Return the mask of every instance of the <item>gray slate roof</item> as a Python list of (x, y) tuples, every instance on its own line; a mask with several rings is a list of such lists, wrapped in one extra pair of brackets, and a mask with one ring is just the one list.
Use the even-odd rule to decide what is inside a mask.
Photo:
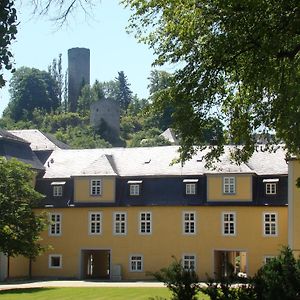
[(285, 152), (282, 146), (274, 153), (270, 153), (259, 147), (248, 163), (237, 165), (230, 160), (230, 152), (234, 148), (230, 146), (225, 146), (225, 153), (220, 157), (220, 161), (216, 163), (214, 169), (209, 169), (205, 168), (205, 162), (202, 158), (206, 151), (199, 152), (190, 160), (183, 165), (171, 162), (179, 156), (178, 152), (179, 146), (163, 146), (159, 147), (119, 148), (86, 149), (78, 150), (70, 150), (55, 149), (45, 163), (46, 171), (44, 178), (68, 178), (72, 176), (89, 176), (93, 175), (106, 176), (123, 176), (129, 177), (152, 176), (189, 176), (207, 174), (215, 174), (219, 173), (234, 174), (240, 173), (264, 175), (286, 175), (288, 170), (285, 160)]
[(62, 142), (58, 140), (53, 136), (49, 134), (45, 134), (40, 131), (36, 129), (30, 129), (26, 130), (11, 130), (8, 132), (30, 143), (30, 146), (33, 151), (43, 151), (59, 149), (69, 149), (70, 147)]

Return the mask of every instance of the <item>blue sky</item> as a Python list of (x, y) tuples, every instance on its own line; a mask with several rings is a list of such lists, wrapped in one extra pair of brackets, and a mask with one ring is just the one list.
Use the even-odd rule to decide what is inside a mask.
[[(32, 7), (22, 1), (17, 6), (19, 24), (17, 37), (11, 48), (14, 55), (15, 67), (18, 68), (22, 66), (33, 67), (42, 70), (47, 70), (53, 59), (62, 53), (63, 67), (65, 71), (67, 67), (67, 49), (74, 47), (82, 47), (89, 48), (91, 53), (91, 84), (97, 79), (100, 81), (106, 81), (114, 79), (117, 75), (118, 71), (124, 71), (131, 86), (133, 93), (138, 95), (140, 98), (149, 96), (147, 87), (149, 83), (148, 77), (152, 68), (151, 65), (154, 59), (152, 52), (146, 45), (137, 43), (136, 39), (132, 35), (128, 35), (125, 28), (128, 23), (128, 19), (130, 15), (130, 11), (118, 4), (118, 0), (101, 0), (97, 6), (93, 9), (93, 18), (86, 18), (82, 11), (77, 11), (74, 15), (70, 17), (68, 25), (55, 30), (52, 22), (45, 17), (32, 17)], [(1, 115), (9, 100), (8, 83), (6, 87), (0, 90), (0, 113)], [(5, 73), (7, 79), (11, 78), (11, 74)]]

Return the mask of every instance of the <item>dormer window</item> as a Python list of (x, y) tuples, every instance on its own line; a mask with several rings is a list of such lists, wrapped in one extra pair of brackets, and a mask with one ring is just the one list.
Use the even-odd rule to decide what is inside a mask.
[(277, 194), (277, 185), (279, 181), (278, 177), (273, 179), (264, 179), (263, 181), (265, 184), (265, 191), (266, 195), (273, 195)]
[(63, 194), (63, 186), (64, 186), (66, 182), (64, 181), (62, 182), (52, 182), (51, 184), (53, 187), (53, 196), (56, 197), (61, 197)]
[(223, 193), (226, 194), (235, 194), (236, 190), (236, 184), (235, 177), (223, 177)]
[(197, 185), (198, 179), (184, 179), (183, 182), (185, 185), (185, 194), (188, 195), (195, 195), (197, 191)]
[(129, 182), (128, 180), (129, 188), (129, 195), (132, 196), (139, 196), (141, 193), (141, 188), (142, 180), (130, 180)]
[(101, 179), (92, 179), (90, 182), (90, 195), (93, 196), (100, 196), (101, 194)]

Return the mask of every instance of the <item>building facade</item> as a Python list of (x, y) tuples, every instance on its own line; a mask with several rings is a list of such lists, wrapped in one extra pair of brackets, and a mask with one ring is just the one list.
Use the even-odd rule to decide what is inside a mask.
[[(205, 167), (204, 152), (199, 152), (189, 161), (184, 164), (172, 163), (178, 156), (178, 146), (165, 146), (146, 148), (121, 148), (80, 150), (60, 149), (54, 150), (45, 163), (45, 173), (36, 181), (36, 189), (46, 196), (37, 213), (44, 211), (48, 213), (50, 223), (49, 227), (41, 236), (45, 245), (51, 245), (50, 249), (32, 263), (32, 273), (34, 277), (69, 278), (119, 280), (141, 280), (150, 279), (147, 273), (156, 271), (172, 263), (172, 255), (181, 260), (186, 269), (195, 269), (201, 279), (206, 279), (206, 274), (218, 277), (234, 272), (252, 276), (269, 258), (277, 255), (283, 245), (287, 245), (291, 238), (287, 236), (291, 226), (288, 216), (288, 183), (293, 181), (288, 175), (288, 166), (285, 160), (285, 151), (279, 146), (276, 152), (269, 152), (262, 146), (258, 147), (250, 160), (238, 166), (230, 161), (231, 146), (225, 147), (225, 152), (212, 170)], [(12, 277), (22, 277), (28, 275), (28, 262), (20, 257), (10, 260), (10, 273)], [(300, 178), (300, 168), (297, 164), (298, 170), (293, 173)], [(294, 239), (293, 242), (296, 248), (299, 242)]]

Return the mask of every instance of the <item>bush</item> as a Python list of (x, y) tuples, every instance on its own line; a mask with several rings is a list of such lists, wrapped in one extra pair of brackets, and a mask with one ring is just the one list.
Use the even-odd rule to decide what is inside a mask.
[(194, 270), (185, 270), (181, 263), (181, 261), (177, 261), (175, 257), (173, 257), (174, 261), (167, 268), (163, 268), (158, 272), (148, 274), (152, 275), (156, 279), (161, 282), (163, 282), (172, 293), (172, 300), (195, 300), (196, 296), (200, 289), (199, 282), (199, 278)]

